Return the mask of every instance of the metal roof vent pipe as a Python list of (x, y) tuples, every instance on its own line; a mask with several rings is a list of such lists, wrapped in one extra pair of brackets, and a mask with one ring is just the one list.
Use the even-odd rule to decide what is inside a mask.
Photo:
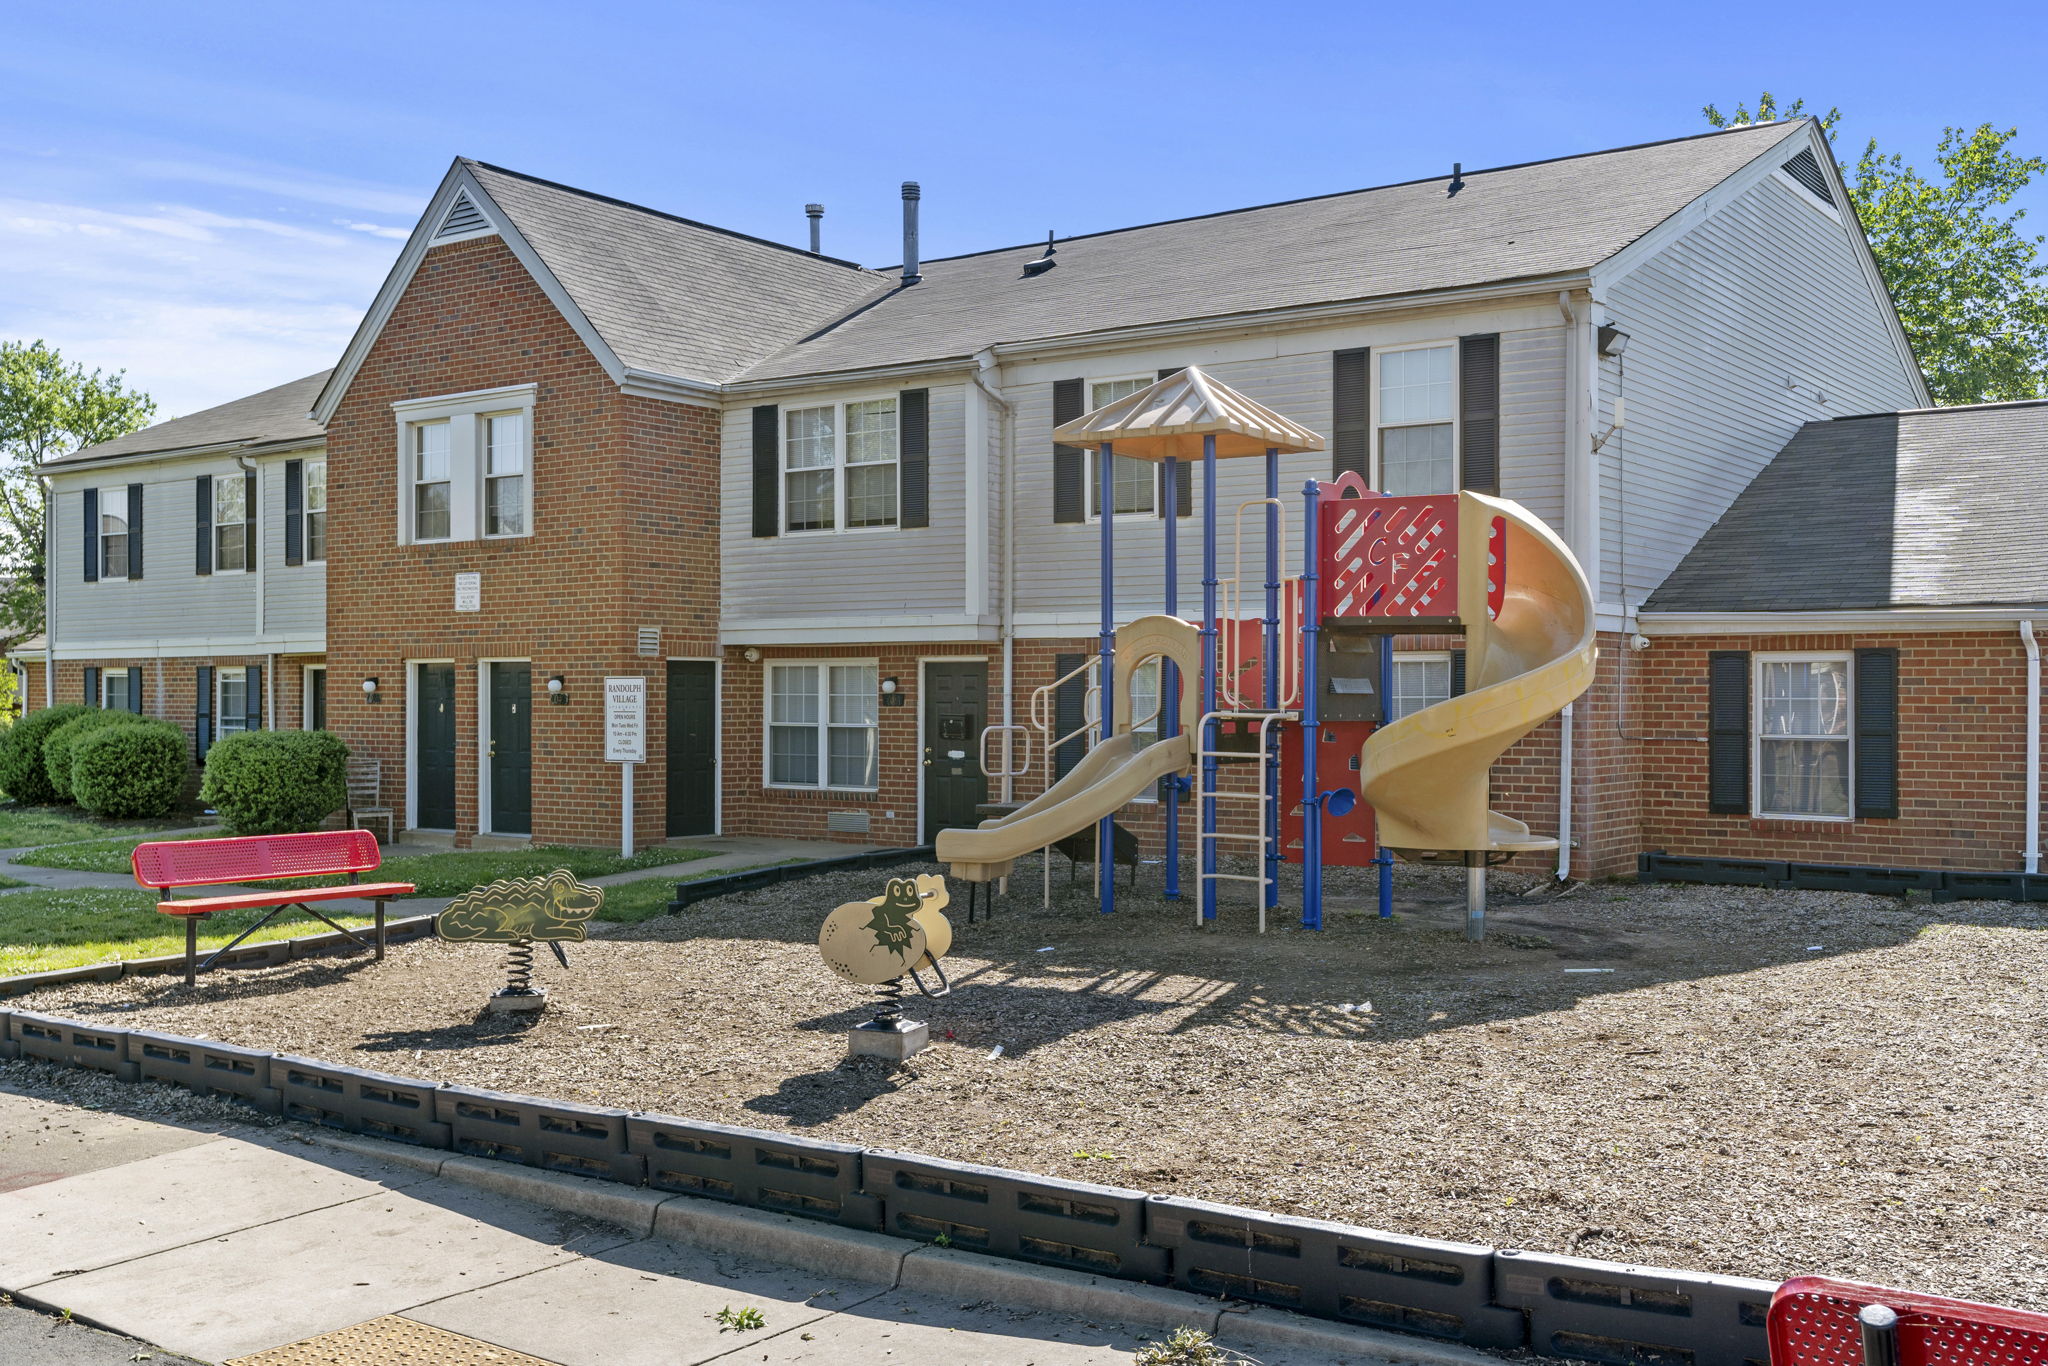
[(901, 283), (905, 285), (918, 283), (921, 279), (918, 236), (918, 216), (921, 193), (919, 184), (913, 180), (902, 183), (903, 215), (903, 259)]
[(809, 251), (813, 254), (821, 254), (821, 220), (824, 213), (824, 205), (817, 203), (806, 203), (805, 212), (809, 221)]

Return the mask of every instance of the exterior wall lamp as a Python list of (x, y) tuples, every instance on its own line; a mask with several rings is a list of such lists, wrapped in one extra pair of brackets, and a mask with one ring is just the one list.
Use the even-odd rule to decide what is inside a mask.
[(1598, 329), (1597, 338), (1598, 350), (1603, 357), (1618, 358), (1623, 355), (1630, 341), (1629, 334), (1610, 324), (1603, 324)]
[(885, 695), (897, 693), (899, 686), (899, 680), (891, 675), (880, 680), (880, 691)]
[(362, 690), (365, 696), (365, 702), (373, 704), (379, 702), (379, 680), (375, 677), (365, 677), (362, 682)]
[(551, 703), (559, 705), (566, 705), (568, 699), (564, 690), (564, 677), (559, 675), (549, 677), (546, 683), (546, 688)]

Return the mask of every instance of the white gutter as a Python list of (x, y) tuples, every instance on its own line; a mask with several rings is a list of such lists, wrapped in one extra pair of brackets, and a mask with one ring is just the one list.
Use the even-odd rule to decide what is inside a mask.
[(2041, 610), (2031, 606), (1959, 608), (1918, 607), (1830, 610), (1804, 610), (1741, 612), (1638, 611), (1635, 620), (1636, 629), (1651, 637), (1670, 637), (1714, 635), (1940, 631), (1963, 629), (2004, 629)]
[(1003, 741), (1003, 776), (1000, 781), (999, 800), (1007, 804), (1014, 799), (1014, 706), (1015, 685), (1014, 574), (1013, 570), (1015, 465), (1014, 452), (1014, 405), (984, 378), (1000, 369), (992, 349), (986, 349), (976, 354), (977, 369), (970, 375), (976, 387), (1001, 412), (998, 456), (1004, 481), (1000, 513), (1002, 520), (1002, 566), (1003, 588), (1000, 604), (999, 630), (1002, 647), (1001, 677)]
[(56, 571), (54, 527), (54, 492), (49, 478), (41, 479), (45, 517), (45, 685), (46, 707), (55, 705), (56, 657), (56, 591), (60, 576)]
[(2030, 874), (2039, 872), (2041, 765), (2041, 664), (2040, 649), (2031, 620), (2023, 619), (2019, 622), (2020, 635), (2027, 654), (2025, 809), (2026, 835), (2024, 871)]
[(1572, 840), (1572, 801), (1574, 722), (1574, 708), (1572, 703), (1566, 703), (1560, 713), (1560, 750), (1558, 816), (1558, 856), (1555, 877), (1561, 883), (1569, 880), (1571, 868)]

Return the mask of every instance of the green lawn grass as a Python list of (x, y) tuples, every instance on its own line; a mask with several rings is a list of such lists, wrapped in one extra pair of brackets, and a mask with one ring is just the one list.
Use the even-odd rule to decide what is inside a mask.
[[(0, 895), (0, 977), (177, 953), (184, 951), (184, 922), (156, 912), (154, 895), (139, 888), (133, 892), (114, 890), (30, 890)], [(199, 942), (203, 951), (222, 946), (262, 915), (261, 911), (220, 912), (200, 923)], [(248, 942), (259, 942), (327, 931), (325, 924), (293, 911), (259, 930)], [(367, 917), (336, 915), (337, 922), (353, 927), (371, 923)]]
[(19, 865), (104, 873), (129, 874), (132, 868), (130, 856), (136, 845), (145, 842), (219, 837), (222, 833), (213, 827), (207, 829), (154, 832), (147, 835), (47, 845), (20, 855), (13, 861)]
[(451, 851), (387, 858), (377, 872), (365, 876), (378, 880), (414, 883), (420, 896), (449, 897), (501, 878), (544, 875), (558, 868), (567, 868), (575, 877), (584, 878), (691, 861), (709, 856), (708, 851), (660, 847), (637, 851), (631, 859), (621, 858), (616, 852), (604, 849), (563, 846), (540, 846), (523, 849)]
[(73, 807), (23, 807), (0, 804), (0, 848), (15, 848), (46, 845), (61, 842), (99, 839), (125, 831), (139, 832), (172, 827), (184, 823), (176, 817), (153, 822), (106, 822), (93, 819)]
[[(605, 901), (596, 918), (603, 921), (627, 924), (637, 923), (667, 913), (678, 881), (694, 881), (696, 876), (716, 877), (752, 869), (721, 869), (710, 873), (691, 876), (641, 879), (605, 887)], [(751, 866), (755, 868), (807, 861), (794, 858)]]

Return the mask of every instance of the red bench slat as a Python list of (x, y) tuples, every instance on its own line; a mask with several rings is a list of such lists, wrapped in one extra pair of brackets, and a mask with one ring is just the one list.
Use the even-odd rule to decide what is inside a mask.
[(177, 916), (206, 915), (214, 912), (291, 905), (309, 901), (326, 901), (357, 898), (376, 899), (411, 895), (416, 889), (414, 884), (390, 883), (361, 883), (326, 887), (312, 887), (286, 891), (237, 894), (158, 902), (157, 909), (162, 913)]
[(136, 847), (130, 859), (137, 884), (157, 889), (235, 883), (281, 878), (339, 876), (375, 870), (382, 862), (376, 837), (363, 829), (276, 835), (144, 843)]

